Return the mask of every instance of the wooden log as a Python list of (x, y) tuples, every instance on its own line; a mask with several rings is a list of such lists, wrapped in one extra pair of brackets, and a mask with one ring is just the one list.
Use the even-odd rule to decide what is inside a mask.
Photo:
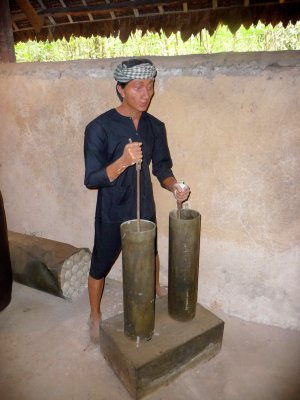
[(12, 286), (12, 271), (10, 257), (8, 241), (8, 236), (4, 204), (1, 192), (0, 190), (0, 311), (1, 311), (8, 306), (11, 300)]
[(35, 236), (22, 234), (10, 231), (8, 235), (13, 275), (15, 281), (60, 297), (72, 299), (77, 295), (81, 293), (83, 289), (87, 287), (87, 281), (89, 270), (91, 254), (89, 249), (85, 248), (77, 248), (68, 244), (55, 241)]

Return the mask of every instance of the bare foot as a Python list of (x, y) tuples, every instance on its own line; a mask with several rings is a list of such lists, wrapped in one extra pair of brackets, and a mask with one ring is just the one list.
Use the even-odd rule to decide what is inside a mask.
[(159, 298), (167, 295), (168, 293), (167, 286), (160, 286), (160, 285), (156, 287), (156, 296)]
[(101, 313), (99, 318), (93, 318), (90, 316), (88, 321), (90, 338), (93, 343), (95, 344), (99, 344), (100, 340), (99, 334), (99, 330), (101, 322)]

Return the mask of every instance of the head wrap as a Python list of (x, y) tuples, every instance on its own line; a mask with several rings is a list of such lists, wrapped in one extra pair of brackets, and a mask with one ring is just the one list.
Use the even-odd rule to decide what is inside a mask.
[(114, 72), (114, 79), (119, 82), (122, 83), (126, 83), (134, 79), (144, 79), (155, 78), (157, 72), (155, 66), (152, 64), (148, 63), (144, 63), (132, 66), (133, 67), (127, 67), (125, 63), (120, 63), (116, 68)]

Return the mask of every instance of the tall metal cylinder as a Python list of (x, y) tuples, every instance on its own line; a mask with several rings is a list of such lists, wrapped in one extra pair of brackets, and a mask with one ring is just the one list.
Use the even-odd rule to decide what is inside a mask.
[(169, 251), (168, 308), (169, 315), (174, 319), (180, 321), (187, 321), (195, 318), (197, 300), (199, 264), (200, 240), (200, 236), (201, 216), (197, 211), (189, 209), (181, 209), (179, 213), (177, 209), (169, 213)]
[(143, 341), (151, 339), (154, 331), (155, 313), (155, 246), (156, 224), (150, 221), (144, 220), (130, 220), (121, 224), (122, 249), (123, 293), (124, 313), (124, 334), (134, 340), (139, 340)]

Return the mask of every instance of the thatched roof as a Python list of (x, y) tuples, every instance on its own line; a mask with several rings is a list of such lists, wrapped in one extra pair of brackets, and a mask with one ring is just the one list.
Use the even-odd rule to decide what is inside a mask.
[(161, 28), (168, 35), (174, 32), (180, 31), (184, 40), (206, 28), (211, 33), (215, 30), (219, 23), (227, 24), (233, 33), (243, 24), (246, 28), (260, 21), (266, 24), (270, 23), (274, 25), (280, 22), (285, 26), (290, 22), (295, 23), (300, 20), (300, 0), (210, 0), (188, 1), (147, 1), (141, 0), (131, 1), (109, 0), (9, 0), (15, 42), (31, 39), (44, 40), (54, 40), (64, 38), (69, 39), (70, 35), (89, 37), (93, 35), (110, 36), (116, 36), (120, 34), (121, 41), (126, 41), (129, 35), (139, 29), (144, 31), (160, 32)]

